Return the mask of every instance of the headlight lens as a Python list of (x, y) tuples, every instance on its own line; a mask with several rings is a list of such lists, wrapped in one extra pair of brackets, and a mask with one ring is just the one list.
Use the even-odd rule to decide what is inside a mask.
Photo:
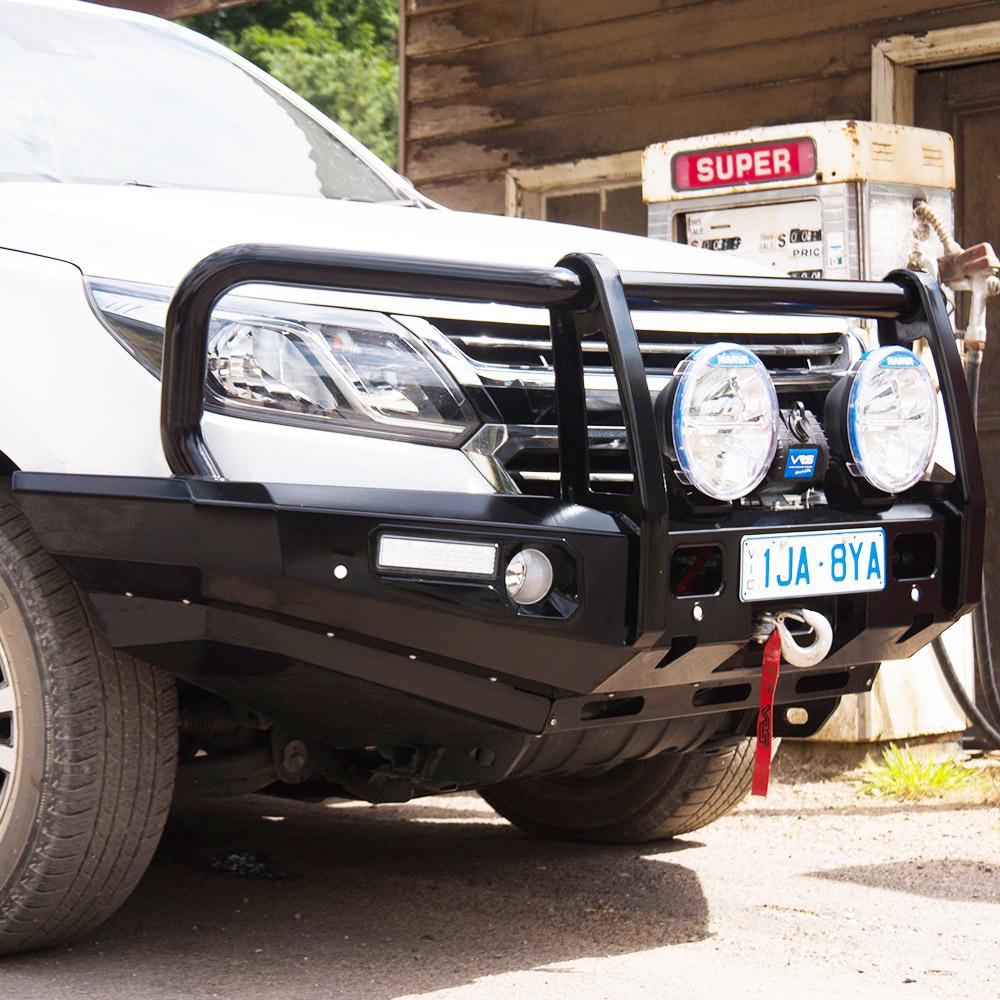
[(226, 298), (219, 303), (208, 344), (209, 387), (226, 408), (301, 417), (368, 431), (379, 430), (411, 436), (458, 437), (468, 430), (471, 414), (463, 396), (444, 369), (419, 339), (386, 315), (327, 307), (284, 305), (281, 318), (261, 315), (243, 316)]
[[(417, 336), (383, 313), (229, 295), (219, 301), (210, 326), (207, 358), (209, 407), (258, 418), (447, 444), (462, 440), (477, 422), (471, 406), (451, 376)], [(146, 366), (159, 375), (168, 291), (92, 280), (89, 289), (99, 312), (112, 331)]]
[(773, 383), (764, 365), (752, 351), (738, 345), (723, 343), (693, 351), (678, 367), (675, 374), (676, 386), (672, 409), (672, 439), (678, 465), (678, 476), (706, 495), (721, 500), (733, 500), (750, 494), (763, 480), (774, 457), (777, 437), (778, 403)]
[(903, 492), (917, 482), (929, 466), (937, 441), (938, 415), (936, 392), (929, 372), (912, 351), (901, 347), (890, 346), (867, 352), (853, 371), (847, 409), (847, 434), (851, 454), (855, 467), (850, 471), (862, 476), (878, 489), (891, 494)]

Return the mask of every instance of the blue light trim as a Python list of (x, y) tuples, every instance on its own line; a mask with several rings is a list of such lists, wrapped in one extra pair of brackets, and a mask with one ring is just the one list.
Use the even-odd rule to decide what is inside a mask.
[(910, 349), (897, 346), (869, 350), (862, 355), (852, 376), (852, 381), (848, 401), (846, 419), (849, 445), (852, 457), (861, 475), (875, 486), (866, 468), (857, 431), (857, 402), (865, 369), (872, 366), (883, 368), (922, 368), (921, 361)]
[[(849, 396), (847, 412), (847, 426), (850, 450), (853, 458), (863, 473), (863, 460), (861, 456), (857, 433), (857, 423), (856, 419), (857, 399), (860, 389), (861, 381), (859, 377), (861, 373), (860, 365), (858, 370), (853, 377)], [(867, 352), (861, 359), (861, 365), (863, 365), (871, 352)]]
[(679, 379), (677, 391), (674, 398), (672, 417), (672, 438), (679, 465), (686, 475), (690, 476), (690, 460), (684, 444), (682, 425), (683, 403), (688, 381), (686, 374), (690, 367), (691, 363), (704, 348), (699, 348), (689, 354), (679, 367), (682, 371), (674, 376)]
[[(751, 367), (762, 369), (765, 378), (770, 379), (770, 375), (756, 354), (744, 346), (728, 343), (719, 343), (699, 348), (692, 352), (683, 360), (675, 371), (674, 378), (679, 380), (672, 407), (671, 420), (672, 441), (678, 464), (686, 477), (697, 488), (689, 454), (685, 445), (682, 421), (685, 398), (691, 377), (690, 373), (697, 359), (703, 361), (707, 366), (745, 369)], [(774, 396), (774, 412), (771, 419), (777, 421), (777, 402)]]

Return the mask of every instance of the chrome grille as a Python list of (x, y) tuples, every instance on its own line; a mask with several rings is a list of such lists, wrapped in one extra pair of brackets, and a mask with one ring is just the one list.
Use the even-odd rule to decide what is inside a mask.
[[(436, 319), (432, 321), (442, 346), (455, 354), (497, 404), (507, 425), (491, 425), (465, 447), (486, 474), (485, 462), (495, 466), (488, 476), (497, 488), (555, 495), (558, 491), (559, 471), (554, 402), (554, 377), (551, 342), (547, 326), (467, 320)], [(668, 383), (677, 364), (697, 348), (724, 340), (745, 345), (757, 353), (771, 374), (780, 395), (789, 400), (827, 392), (851, 364), (850, 334), (844, 331), (745, 333), (639, 330), (639, 338), (651, 393), (656, 394)], [(633, 478), (617, 396), (616, 385), (605, 343), (599, 335), (582, 343), (591, 424), (590, 451), (591, 481), (597, 491), (631, 493)], [(515, 416), (507, 410), (503, 398), (524, 389), (535, 402), (535, 417), (526, 420), (522, 410)], [(536, 401), (549, 399), (548, 408)]]
[[(593, 489), (611, 493), (630, 493), (632, 488), (633, 477), (624, 428), (601, 428), (607, 436), (598, 437), (592, 434), (590, 441), (590, 478)], [(511, 453), (506, 462), (506, 470), (522, 492), (556, 495), (560, 477), (557, 452), (552, 439), (547, 440), (537, 437), (518, 449), (510, 449)]]
[[(680, 361), (698, 347), (726, 340), (746, 345), (756, 352), (780, 384), (792, 379), (828, 384), (844, 367), (847, 351), (845, 333), (836, 331), (814, 334), (733, 334), (639, 331), (640, 347), (650, 376), (669, 376)], [(550, 337), (547, 327), (435, 319), (434, 324), (469, 361), (489, 372), (507, 370), (509, 374), (528, 371), (541, 372), (551, 371), (553, 363)], [(581, 343), (587, 372), (600, 375), (611, 374), (610, 361), (604, 341), (599, 336)]]

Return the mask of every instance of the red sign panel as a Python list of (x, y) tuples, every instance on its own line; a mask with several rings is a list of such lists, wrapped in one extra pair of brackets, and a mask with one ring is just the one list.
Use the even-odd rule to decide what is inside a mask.
[(673, 157), (672, 166), (673, 185), (675, 190), (682, 191), (808, 178), (816, 173), (816, 146), (811, 138), (803, 138), (731, 147), (724, 147), (679, 153)]

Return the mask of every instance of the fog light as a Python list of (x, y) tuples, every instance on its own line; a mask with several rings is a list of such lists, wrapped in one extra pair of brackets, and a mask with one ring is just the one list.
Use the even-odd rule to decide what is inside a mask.
[(537, 549), (527, 548), (515, 554), (508, 564), (505, 575), (505, 583), (508, 594), (513, 601), (521, 605), (533, 605), (545, 598), (551, 590), (554, 577), (552, 564), (546, 555)]
[(889, 494), (901, 493), (913, 486), (921, 477), (930, 464), (937, 439), (937, 406), (936, 389), (928, 370), (911, 350), (889, 345), (870, 352), (861, 359), (853, 373), (847, 411), (848, 440), (855, 467), (851, 471), (864, 477), (875, 487)]
[(675, 370), (671, 423), (672, 444), (677, 466), (677, 477), (707, 496), (724, 501), (736, 500), (753, 492), (765, 478), (775, 454), (779, 413), (776, 391), (766, 367), (752, 351), (739, 345), (721, 343), (696, 349)]
[(498, 546), (494, 543), (479, 543), (387, 535), (382, 535), (379, 540), (377, 563), (378, 569), (419, 571), (459, 576), (494, 577), (496, 573)]
[[(866, 353), (854, 364), (849, 372), (829, 393), (824, 408), (824, 425), (833, 450), (853, 476), (866, 479), (871, 485), (887, 494), (900, 494), (919, 481), (932, 462), (938, 435), (938, 404), (937, 391), (929, 371), (912, 351), (899, 346), (885, 346)], [(935, 547), (931, 537), (931, 559)]]

